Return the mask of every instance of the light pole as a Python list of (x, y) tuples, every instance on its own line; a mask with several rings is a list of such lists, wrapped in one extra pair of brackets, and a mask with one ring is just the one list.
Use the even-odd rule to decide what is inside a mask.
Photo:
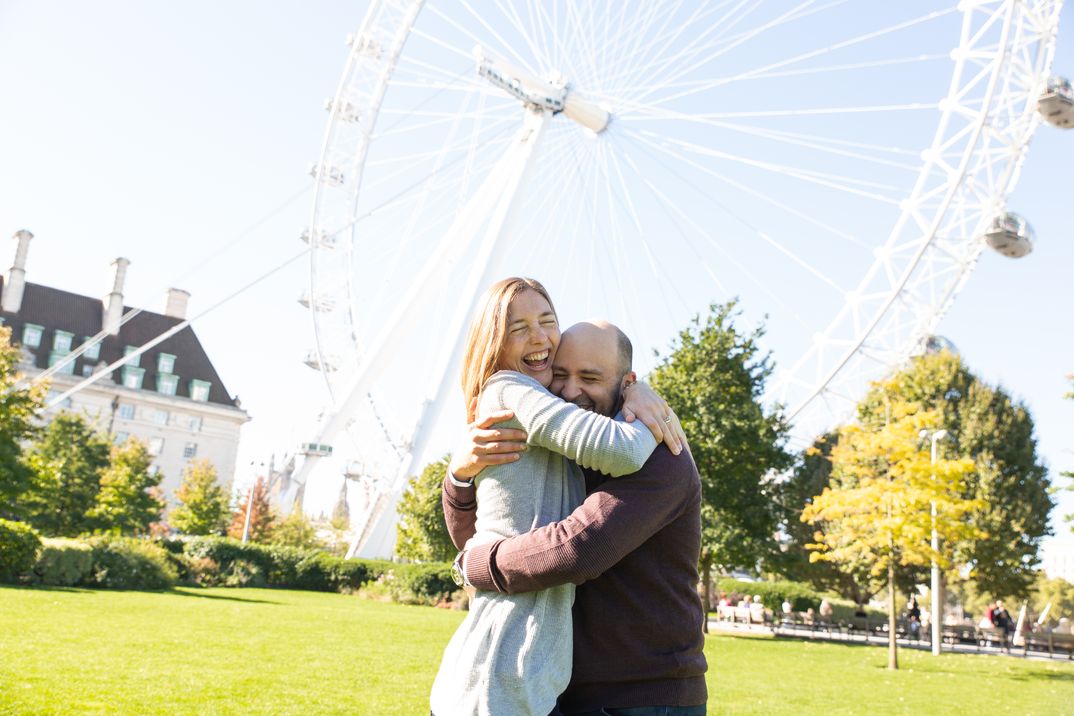
[[(942, 604), (941, 591), (942, 587), (939, 567), (936, 556), (939, 550), (939, 540), (936, 527), (937, 511), (936, 500), (931, 500), (931, 547), (934, 554), (931, 566), (931, 604), (930, 608), (931, 648), (933, 654), (938, 656), (941, 652), (942, 624)], [(937, 443), (946, 437), (948, 433), (945, 429), (930, 431), (924, 428), (919, 434), (922, 439), (929, 438), (931, 442), (931, 452), (932, 478), (935, 483), (935, 467), (937, 460)]]

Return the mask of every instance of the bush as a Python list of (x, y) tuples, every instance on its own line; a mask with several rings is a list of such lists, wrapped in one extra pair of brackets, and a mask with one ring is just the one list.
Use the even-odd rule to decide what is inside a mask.
[(450, 576), (450, 565), (446, 563), (410, 564), (396, 564), (388, 563), (390, 567), (362, 588), (362, 592), (366, 597), (406, 604), (435, 605), (458, 589)]
[(41, 544), (40, 536), (32, 527), (24, 523), (0, 519), (0, 582), (16, 582), (32, 572)]
[(271, 549), (250, 543), (243, 545), (240, 540), (218, 537), (198, 537), (184, 542), (184, 554), (191, 559), (208, 558), (217, 564), (222, 576), (233, 572), (233, 562), (240, 561), (255, 565), (271, 584), (269, 577), (273, 572), (275, 565)]
[(93, 549), (87, 544), (78, 540), (57, 538), (43, 540), (43, 546), (33, 571), (42, 584), (54, 586), (72, 586), (84, 581), (91, 572), (93, 565)]
[(165, 550), (152, 542), (133, 538), (113, 537), (96, 537), (89, 540), (93, 561), (91, 570), (83, 582), (86, 586), (120, 589), (145, 589), (150, 590), (163, 589), (173, 586), (178, 578), (178, 573)]

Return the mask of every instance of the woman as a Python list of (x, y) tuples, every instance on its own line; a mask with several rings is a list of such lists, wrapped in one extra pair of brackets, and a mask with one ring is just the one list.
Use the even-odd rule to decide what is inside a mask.
[[(462, 385), (467, 403), (477, 396), (480, 413), (511, 409), (517, 417), (505, 425), (527, 430), (529, 447), (516, 462), (486, 468), (477, 479), (478, 503), (476, 533), (469, 544), (479, 544), (522, 533), (565, 517), (584, 499), (584, 483), (578, 465), (619, 477), (639, 470), (656, 446), (654, 435), (639, 423), (622, 423), (563, 401), (546, 390), (552, 379), (552, 365), (560, 336), (556, 314), (546, 290), (532, 279), (510, 278), (495, 283), (486, 292), (467, 335)], [(542, 716), (554, 710), (556, 699), (569, 683), (572, 655), (571, 609), (575, 586), (569, 584), (538, 592), (514, 595), (480, 592), (471, 602), (469, 614), (448, 645), (432, 691), (431, 708), (436, 716), (460, 716), (466, 714), (510, 714)]]

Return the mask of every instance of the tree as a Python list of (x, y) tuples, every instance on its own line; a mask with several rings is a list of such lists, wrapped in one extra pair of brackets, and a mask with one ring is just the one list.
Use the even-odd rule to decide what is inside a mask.
[(0, 325), (0, 519), (16, 519), (25, 516), (25, 494), (31, 487), (33, 480), (33, 471), (22, 459), (22, 444), (35, 435), (34, 419), (42, 408), (48, 385), (21, 386), (23, 376), (16, 371), (21, 356), (20, 349), (10, 344), (11, 328)]
[(679, 335), (670, 355), (664, 358), (650, 377), (653, 388), (668, 401), (682, 422), (701, 477), (702, 489), (702, 547), (700, 563), (707, 604), (711, 604), (710, 584), (712, 566), (728, 569), (736, 567), (755, 568), (760, 561), (777, 550), (775, 537), (783, 512), (778, 499), (778, 484), (765, 476), (789, 467), (793, 459), (784, 447), (788, 427), (780, 411), (766, 412), (761, 402), (765, 382), (772, 372), (769, 356), (761, 353), (758, 341), (764, 333), (762, 327), (743, 335), (735, 329), (736, 301), (724, 304), (713, 304), (704, 320), (698, 315)]
[(1033, 420), (1025, 405), (1015, 401), (1002, 389), (988, 384), (973, 375), (958, 356), (946, 350), (917, 357), (890, 379), (874, 386), (858, 408), (862, 424), (876, 428), (885, 423), (888, 405), (902, 401), (917, 404), (921, 409), (935, 411), (940, 416), (937, 427), (948, 430), (948, 437), (937, 445), (941, 455), (970, 457), (976, 465), (968, 479), (966, 496), (976, 499), (981, 507), (966, 516), (977, 531), (957, 546), (956, 563), (969, 567), (973, 590), (982, 594), (1025, 597), (1034, 579), (1042, 541), (1050, 532), (1049, 515), (1055, 504), (1046, 467), (1037, 455)]
[(294, 509), (290, 515), (276, 525), (272, 533), (271, 540), (272, 544), (303, 549), (323, 549), (326, 545), (317, 537), (317, 531), (300, 509)]
[(250, 513), (248, 541), (266, 544), (270, 542), (273, 531), (278, 521), (277, 516), (269, 501), (267, 486), (263, 477), (259, 476), (254, 484), (236, 506), (231, 523), (228, 529), (228, 536), (237, 539), (242, 539), (246, 523), (246, 515), (248, 508)]
[(838, 444), (840, 434), (833, 432), (820, 437), (802, 453), (788, 479), (780, 484), (780, 498), (788, 517), (782, 527), (784, 533), (780, 553), (767, 560), (766, 566), (785, 578), (811, 584), (820, 591), (833, 591), (863, 607), (875, 594), (879, 587), (870, 576), (868, 567), (858, 563), (840, 564), (825, 560), (813, 560), (807, 545), (815, 542), (815, 532), (824, 530), (823, 523), (812, 525), (800, 519), (803, 509), (830, 484), (832, 470), (831, 453), (834, 446)]
[(188, 535), (220, 535), (225, 532), (230, 519), (228, 494), (222, 486), (218, 484), (218, 475), (215, 467), (207, 458), (190, 462), (184, 470), (181, 484), (175, 494), (177, 504), (169, 513), (169, 521), (174, 528)]
[(397, 507), (400, 520), (397, 526), (395, 553), (399, 558), (417, 561), (452, 561), (457, 551), (452, 542), (446, 526), (441, 500), (441, 487), (447, 471), (450, 454), (440, 460), (426, 465), (421, 474), (412, 478)]
[[(889, 422), (879, 427), (857, 424), (840, 429), (838, 444), (831, 449), (831, 484), (803, 510), (801, 520), (813, 525), (823, 523), (825, 530), (816, 532), (811, 559), (866, 567), (871, 578), (887, 585), (889, 620), (889, 668), (897, 669), (896, 632), (896, 572), (908, 567), (929, 565), (934, 559), (943, 569), (951, 566), (953, 549), (960, 541), (977, 535), (977, 528), (966, 522), (965, 517), (982, 506), (979, 501), (963, 497), (975, 464), (968, 458), (932, 461), (918, 434), (922, 429), (935, 429), (941, 417), (934, 411), (920, 410), (916, 404), (903, 402), (890, 405)], [(943, 540), (941, 549), (935, 552), (929, 544), (933, 525)]]
[(57, 415), (43, 430), (25, 458), (32, 473), (32, 484), (24, 496), (26, 514), (32, 525), (46, 536), (75, 536), (83, 532), (92, 531), (95, 525), (89, 514), (96, 504), (101, 487), (101, 477), (110, 462), (110, 443), (79, 416), (64, 412)]
[(151, 524), (159, 520), (166, 503), (161, 495), (160, 485), (163, 475), (151, 470), (152, 458), (143, 442), (132, 438), (112, 448), (108, 467), (101, 473), (100, 488), (95, 505), (86, 515), (96, 530), (127, 535), (139, 535), (148, 533)]
[(1047, 618), (1056, 623), (1060, 617), (1074, 618), (1074, 584), (1061, 578), (1049, 579), (1043, 572), (1039, 572), (1035, 582), (1032, 596), (1031, 605), (1034, 614), (1040, 615), (1047, 606), (1049, 610)]

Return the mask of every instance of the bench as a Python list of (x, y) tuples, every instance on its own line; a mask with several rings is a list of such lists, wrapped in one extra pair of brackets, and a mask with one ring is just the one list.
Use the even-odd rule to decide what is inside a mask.
[(1070, 659), (1074, 660), (1074, 635), (1062, 634), (1057, 634), (1050, 632), (1031, 632), (1024, 635), (1024, 644), (1023, 655), (1027, 654), (1031, 649), (1038, 652), (1047, 652), (1051, 657), (1056, 651), (1068, 653)]

